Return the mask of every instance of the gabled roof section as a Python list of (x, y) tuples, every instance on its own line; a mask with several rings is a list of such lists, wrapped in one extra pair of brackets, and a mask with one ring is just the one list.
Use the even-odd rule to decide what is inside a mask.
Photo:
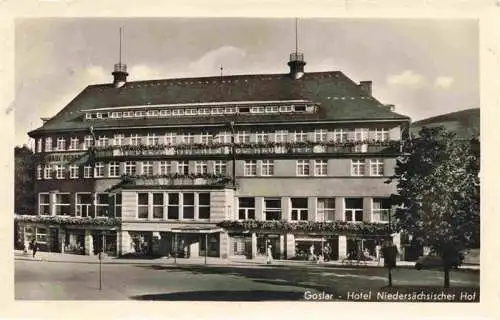
[(115, 107), (149, 105), (225, 102), (293, 100), (309, 100), (319, 105), (319, 112), (308, 115), (303, 114), (243, 116), (235, 115), (234, 120), (243, 122), (292, 121), (302, 120), (319, 121), (352, 120), (406, 120), (410, 118), (391, 111), (377, 100), (366, 93), (353, 81), (339, 71), (307, 73), (300, 79), (294, 79), (287, 74), (236, 75), (232, 76), (172, 79), (129, 82), (119, 89), (110, 84), (89, 85), (63, 109), (41, 127), (31, 132), (30, 135), (37, 135), (46, 132), (61, 130), (75, 130), (87, 128), (92, 124), (95, 128), (120, 126), (147, 125), (151, 124), (162, 125), (185, 123), (211, 124), (228, 120), (228, 116), (186, 117), (155, 119), (145, 119), (85, 121), (82, 110)]

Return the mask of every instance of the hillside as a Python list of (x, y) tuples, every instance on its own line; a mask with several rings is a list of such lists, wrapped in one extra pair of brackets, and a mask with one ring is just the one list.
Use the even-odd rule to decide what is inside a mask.
[(425, 126), (428, 127), (444, 126), (447, 130), (455, 132), (459, 137), (468, 138), (475, 134), (479, 135), (480, 129), (480, 108), (472, 108), (474, 109), (469, 109), (446, 114), (441, 115), (425, 119), (412, 123), (411, 130), (412, 133), (417, 134), (421, 128)]

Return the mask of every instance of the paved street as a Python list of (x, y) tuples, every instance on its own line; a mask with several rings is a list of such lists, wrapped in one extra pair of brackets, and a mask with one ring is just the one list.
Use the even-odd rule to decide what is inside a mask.
[[(325, 292), (340, 300), (346, 300), (348, 291), (365, 290), (379, 290), (387, 285), (387, 270), (383, 268), (355, 268), (307, 265), (288, 266), (244, 265), (170, 265), (149, 263), (135, 264), (102, 264), (102, 290), (99, 292), (99, 265), (94, 263), (78, 262), (59, 262), (22, 260), (16, 259), (15, 264), (15, 299), (43, 300), (122, 300), (126, 299), (141, 300), (240, 300), (303, 300), (305, 290)], [(429, 270), (419, 271), (409, 268), (399, 268), (393, 271), (393, 284), (397, 290), (408, 290), (408, 287), (436, 286), (440, 291), (443, 280), (442, 272)], [(451, 285), (456, 291), (458, 287), (479, 287), (479, 271), (469, 270), (460, 270), (451, 272)]]

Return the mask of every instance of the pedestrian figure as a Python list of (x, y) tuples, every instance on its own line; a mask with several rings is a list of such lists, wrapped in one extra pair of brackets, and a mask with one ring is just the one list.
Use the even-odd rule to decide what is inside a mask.
[(267, 248), (267, 264), (272, 264), (273, 260), (272, 253), (272, 246), (269, 244)]
[(28, 241), (24, 241), (23, 246), (23, 254), (26, 255), (28, 254), (29, 243)]
[(323, 258), (325, 262), (330, 260), (330, 248), (329, 243), (327, 243), (324, 248), (323, 251)]
[(377, 244), (375, 248), (376, 254), (377, 264), (380, 265), (381, 257), (381, 248), (380, 244)]
[(36, 254), (38, 247), (37, 249), (37, 244), (35, 240), (36, 239), (33, 239), (30, 244), (30, 246), (33, 252), (33, 258), (34, 258)]
[(317, 257), (314, 252), (314, 245), (311, 245), (309, 251), (310, 249), (310, 259), (313, 261), (317, 260)]

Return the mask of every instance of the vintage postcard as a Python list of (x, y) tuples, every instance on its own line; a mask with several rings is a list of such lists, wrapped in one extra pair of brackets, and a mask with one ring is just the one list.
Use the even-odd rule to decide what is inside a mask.
[(14, 20), (15, 79), (14, 213), (8, 222), (13, 228), (14, 301), (50, 301), (263, 302), (351, 302), (353, 308), (363, 302), (480, 304), (481, 300), (481, 222), (480, 179), (481, 166), (480, 83), (480, 20), (476, 18), (337, 18), (333, 17), (217, 18), (207, 16), (194, 18), (102, 17), (19, 17)]

